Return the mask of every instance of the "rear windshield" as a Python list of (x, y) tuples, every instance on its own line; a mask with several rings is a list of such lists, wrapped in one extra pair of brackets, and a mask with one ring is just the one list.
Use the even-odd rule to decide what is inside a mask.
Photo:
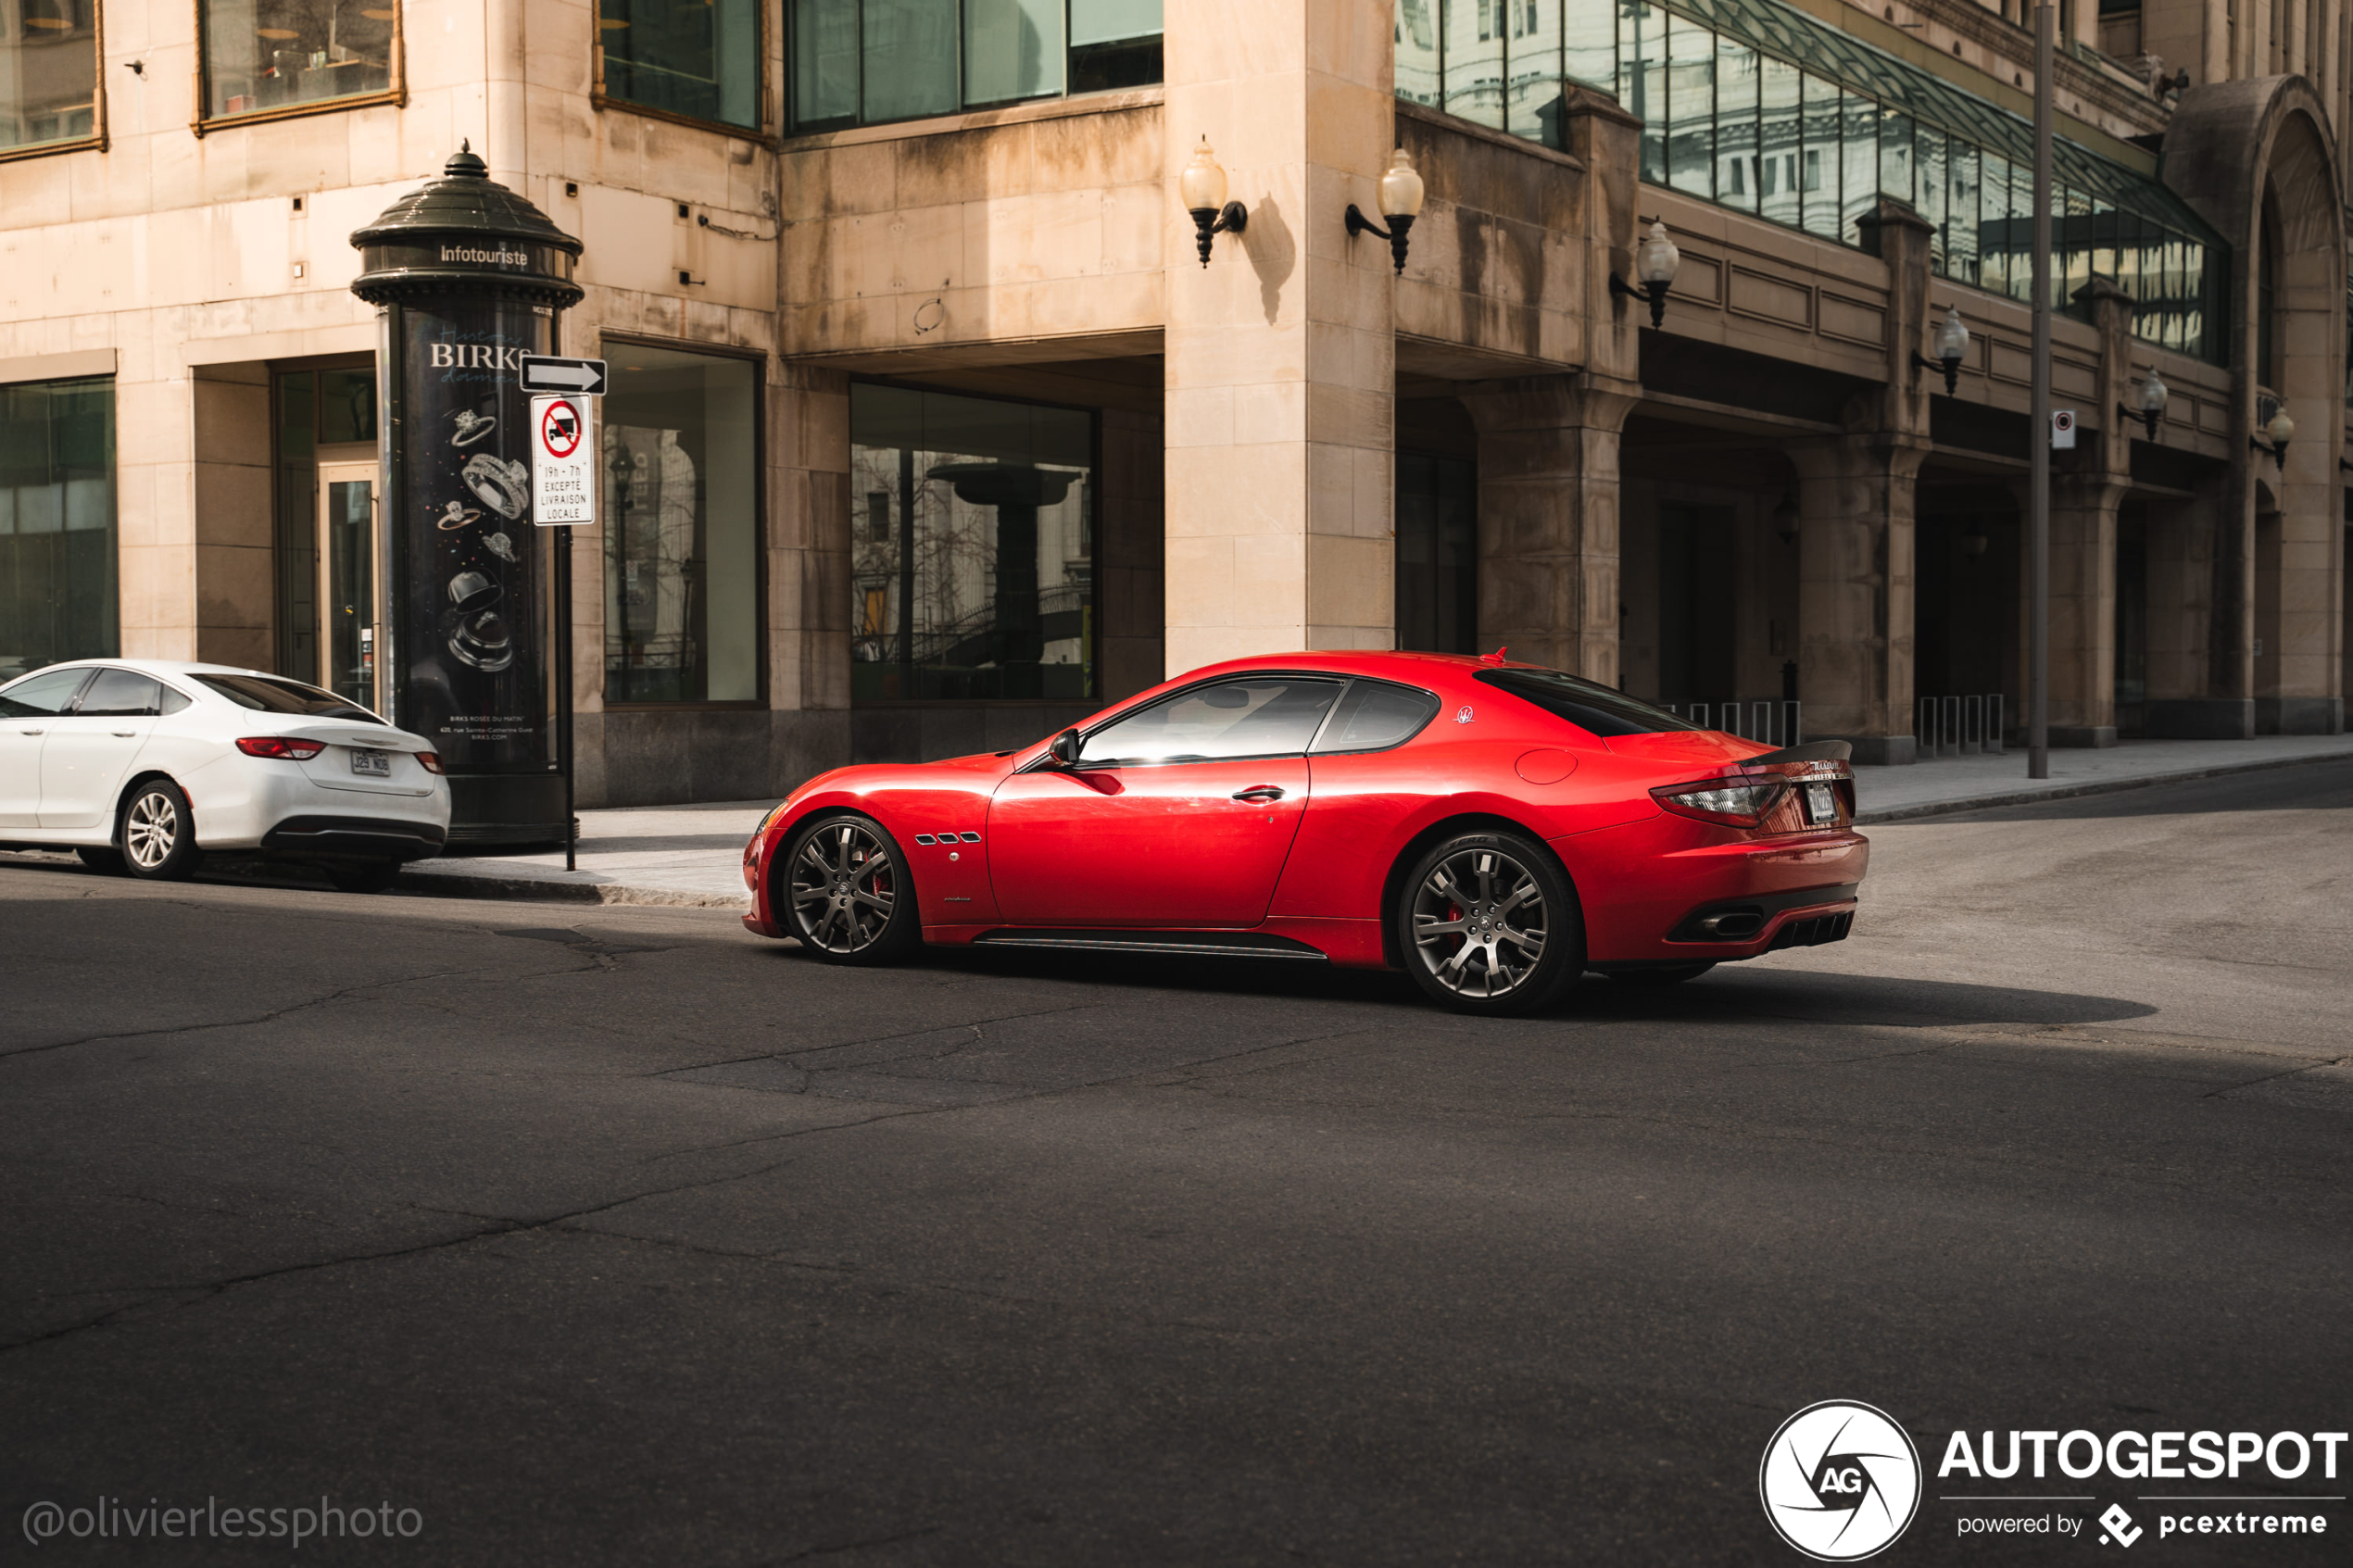
[(239, 706), (260, 711), (382, 724), (386, 722), (377, 715), (325, 690), (290, 680), (258, 675), (205, 673), (193, 675), (195, 681)]
[(1477, 671), (1476, 679), (1527, 701), (1598, 736), (1692, 731), (1702, 727), (1664, 709), (1634, 699), (1617, 690), (1558, 671), (1534, 669), (1501, 669)]

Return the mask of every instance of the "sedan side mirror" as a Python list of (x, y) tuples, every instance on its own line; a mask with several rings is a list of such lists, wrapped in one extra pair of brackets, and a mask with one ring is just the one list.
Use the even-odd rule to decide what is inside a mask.
[(1081, 742), (1079, 733), (1074, 728), (1058, 734), (1050, 744), (1050, 754), (1055, 766), (1063, 769), (1074, 768), (1079, 759)]

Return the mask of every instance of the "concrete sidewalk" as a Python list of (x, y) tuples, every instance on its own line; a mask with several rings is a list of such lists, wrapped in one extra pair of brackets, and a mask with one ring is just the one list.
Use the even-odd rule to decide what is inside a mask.
[[(740, 850), (772, 801), (584, 810), (576, 872), (564, 872), (562, 852), (435, 859), (410, 866), (400, 883), (405, 890), (443, 896), (531, 897), (616, 903), (749, 908), (740, 872)], [(1869, 825), (1974, 809), (2108, 793), (2157, 784), (2330, 759), (2353, 759), (2353, 736), (2285, 736), (2238, 742), (2129, 742), (2109, 750), (2052, 750), (2050, 779), (2029, 781), (2025, 752), (1858, 769), (1859, 824)]]

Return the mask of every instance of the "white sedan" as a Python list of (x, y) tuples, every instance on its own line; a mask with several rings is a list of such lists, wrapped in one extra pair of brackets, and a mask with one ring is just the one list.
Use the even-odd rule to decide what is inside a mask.
[(403, 862), (440, 853), (450, 822), (450, 792), (433, 744), (326, 690), (276, 675), (206, 663), (108, 659), (44, 668), (0, 688), (0, 848), (71, 847), (92, 868), (164, 881), (189, 877), (207, 851), (233, 851), (316, 863), (345, 891), (373, 892), (391, 884)]

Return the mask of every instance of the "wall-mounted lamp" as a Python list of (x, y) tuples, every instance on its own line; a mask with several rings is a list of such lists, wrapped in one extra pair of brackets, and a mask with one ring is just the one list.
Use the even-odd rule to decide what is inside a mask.
[(1241, 234), (1247, 228), (1247, 210), (1240, 202), (1226, 200), (1227, 185), (1226, 171), (1215, 161), (1214, 151), (1204, 136), (1190, 163), (1179, 173), (1180, 196), (1196, 225), (1199, 253), (1203, 269), (1210, 264), (1214, 236), (1220, 232)]
[(2153, 368), (2141, 385), (2137, 408), (2120, 403), (2117, 412), (2127, 418), (2137, 418), (2145, 423), (2149, 440), (2157, 441), (2158, 427), (2170, 396), (2170, 392)]
[(2254, 449), (2272, 457), (2276, 470), (2284, 470), (2284, 453), (2296, 432), (2295, 421), (2276, 400), (2266, 397), (2261, 403), (2271, 410), (2264, 427), (2264, 433), (2270, 437), (2269, 445), (2261, 439), (2250, 435), (2250, 443)]
[(1932, 359), (1915, 351), (1913, 367), (1942, 373), (1949, 396), (1957, 394), (1958, 374), (1970, 341), (1970, 335), (1955, 305), (1949, 307), (1945, 320), (1936, 327), (1933, 342), (1937, 356)]
[(1634, 269), (1640, 288), (1629, 284), (1614, 271), (1609, 277), (1612, 295), (1644, 299), (1648, 302), (1654, 329), (1662, 327), (1667, 292), (1680, 265), (1680, 252), (1669, 237), (1663, 219), (1653, 219), (1649, 233), (1635, 247)]
[(1784, 545), (1794, 544), (1799, 536), (1800, 509), (1794, 495), (1786, 493), (1770, 515), (1770, 521), (1776, 534)]
[(1370, 232), (1390, 242), (1396, 272), (1401, 275), (1407, 257), (1410, 230), (1417, 218), (1424, 200), (1424, 182), (1403, 147), (1393, 149), (1391, 164), (1378, 182), (1378, 208), (1390, 225), (1385, 230), (1368, 220), (1353, 203), (1345, 209), (1346, 230), (1351, 240), (1361, 232)]

